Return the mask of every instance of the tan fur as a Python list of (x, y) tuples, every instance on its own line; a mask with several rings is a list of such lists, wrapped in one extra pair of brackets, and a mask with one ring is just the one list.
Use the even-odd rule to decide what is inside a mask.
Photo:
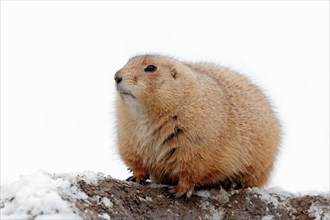
[[(175, 185), (175, 191), (179, 193), (185, 193), (192, 190), (196, 186), (200, 186), (216, 184), (226, 181), (239, 182), (245, 187), (262, 187), (267, 181), (277, 153), (280, 139), (280, 127), (268, 101), (260, 89), (240, 74), (217, 65), (205, 63), (185, 63), (168, 57), (155, 55), (144, 55), (131, 58), (126, 65), (116, 73), (115, 78), (122, 78), (121, 82), (117, 84), (118, 95), (116, 104), (119, 153), (126, 164), (133, 172), (133, 177), (140, 181), (149, 178), (156, 183)], [(149, 64), (157, 67), (156, 72), (145, 72), (144, 70)]]

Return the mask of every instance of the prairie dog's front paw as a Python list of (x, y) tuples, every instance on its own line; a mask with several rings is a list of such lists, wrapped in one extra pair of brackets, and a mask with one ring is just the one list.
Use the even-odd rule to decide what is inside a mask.
[(144, 185), (145, 184), (147, 179), (149, 178), (145, 177), (139, 177), (139, 178), (134, 176), (130, 176), (130, 177), (126, 179), (127, 180), (125, 181), (134, 182)]
[(139, 167), (132, 167), (134, 168), (129, 168), (133, 173), (133, 175), (127, 178), (126, 181), (135, 182), (136, 182), (143, 185), (145, 184), (147, 179), (149, 179), (149, 174), (143, 169)]

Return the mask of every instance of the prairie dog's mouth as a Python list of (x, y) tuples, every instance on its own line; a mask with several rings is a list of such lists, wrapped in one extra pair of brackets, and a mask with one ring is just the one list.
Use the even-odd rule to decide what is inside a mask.
[(133, 95), (131, 93), (122, 91), (121, 90), (120, 94), (125, 95)]
[(118, 92), (123, 96), (132, 96), (130, 97), (135, 98), (131, 93), (127, 92)]
[(133, 98), (136, 98), (134, 96), (129, 90), (125, 89), (121, 86), (118, 86), (117, 84), (117, 90), (120, 94), (122, 96), (129, 96)]

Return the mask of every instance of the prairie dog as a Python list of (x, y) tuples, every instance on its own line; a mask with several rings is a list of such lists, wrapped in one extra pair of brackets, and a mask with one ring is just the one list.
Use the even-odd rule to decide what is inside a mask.
[(130, 59), (126, 65), (115, 74), (115, 78), (118, 94), (116, 102), (116, 111), (118, 143), (120, 156), (132, 171), (133, 175), (130, 180), (141, 182), (149, 178), (156, 183), (171, 185), (171, 191), (178, 197), (185, 196), (190, 197), (195, 187), (200, 187), (228, 182), (245, 187), (261, 187), (265, 185), (269, 177), (279, 147), (280, 137), (280, 126), (267, 99), (260, 89), (243, 76), (229, 69), (210, 63), (193, 63), (183, 62), (169, 57), (157, 55), (140, 55)]

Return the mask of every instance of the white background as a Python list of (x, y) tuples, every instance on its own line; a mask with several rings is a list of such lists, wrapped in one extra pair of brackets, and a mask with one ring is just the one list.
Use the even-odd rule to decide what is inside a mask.
[(129, 174), (116, 153), (114, 110), (115, 93), (113, 75), (132, 56), (140, 53), (153, 52), (174, 56), (187, 61), (211, 61), (233, 68), (247, 75), (265, 90), (271, 99), (281, 121), (284, 133), (281, 150), (270, 186), (280, 187), (291, 192), (304, 191), (329, 191), (329, 1), (279, 1), (165, 2), (139, 2), (73, 1), (19, 2), (1, 1), (1, 185), (17, 180), (19, 175), (31, 174), (40, 169), (50, 172), (64, 172), (89, 170), (109, 174), (116, 178), (125, 179)]

